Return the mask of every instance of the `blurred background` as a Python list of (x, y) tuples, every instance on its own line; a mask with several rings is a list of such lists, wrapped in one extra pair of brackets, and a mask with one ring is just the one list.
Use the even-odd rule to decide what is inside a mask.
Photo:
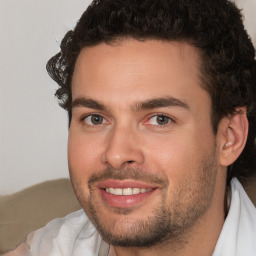
[[(68, 121), (66, 112), (58, 106), (57, 101), (54, 96), (57, 85), (48, 76), (45, 67), (47, 60), (59, 51), (59, 45), (62, 38), (69, 29), (73, 28), (76, 22), (91, 1), (87, 0), (0, 0), (0, 130), (0, 194), (10, 194), (37, 183), (53, 179), (68, 177), (67, 151)], [(237, 5), (242, 8), (245, 18), (245, 25), (251, 37), (256, 45), (256, 0), (236, 0)]]

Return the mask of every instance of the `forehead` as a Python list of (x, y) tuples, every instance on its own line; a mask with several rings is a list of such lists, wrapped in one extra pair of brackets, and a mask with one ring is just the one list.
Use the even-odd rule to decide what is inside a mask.
[(186, 43), (161, 41), (157, 40), (138, 41), (134, 39), (125, 39), (127, 40), (118, 41), (110, 45), (103, 43), (96, 46), (84, 48), (79, 55), (76, 64), (73, 76), (72, 87), (72, 96), (73, 100), (80, 97), (96, 98), (105, 103), (112, 103), (114, 102), (120, 106), (127, 103), (127, 96), (131, 102), (145, 100), (152, 98), (169, 96), (177, 98), (185, 102), (194, 96), (194, 101), (199, 99), (200, 95), (205, 96), (206, 92), (201, 88), (200, 71), (201, 60), (198, 50)]

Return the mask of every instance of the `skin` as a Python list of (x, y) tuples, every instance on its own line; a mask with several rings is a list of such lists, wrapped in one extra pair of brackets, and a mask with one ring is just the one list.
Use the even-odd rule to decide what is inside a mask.
[[(130, 38), (110, 45), (103, 43), (92, 47), (84, 48), (79, 55), (74, 72), (72, 84), (73, 109), (69, 135), (68, 154), (71, 179), (77, 196), (86, 213), (100, 231), (105, 240), (113, 244), (112, 250), (118, 255), (212, 255), (225, 218), (224, 204), (226, 175), (226, 166), (234, 160), (227, 151), (223, 155), (223, 149), (229, 135), (226, 131), (232, 121), (225, 119), (222, 123), (216, 136), (213, 132), (211, 121), (211, 100), (206, 91), (202, 89), (200, 78), (200, 55), (195, 48), (185, 43), (176, 43), (151, 40), (140, 42)], [(140, 224), (148, 225), (155, 222), (157, 217), (156, 209), (162, 209), (169, 213), (169, 221), (178, 224), (179, 228), (151, 247), (124, 246), (113, 243), (113, 236), (123, 239), (152, 233), (146, 228), (141, 228)], [(102, 197), (100, 182), (113, 179), (113, 176), (120, 184), (133, 182), (153, 188), (153, 192), (138, 202), (130, 204), (125, 201), (116, 205), (112, 205)], [(144, 103), (160, 98), (172, 100), (165, 106), (161, 106), (154, 101), (150, 106)], [(166, 124), (157, 122), (157, 116), (167, 115)], [(101, 116), (100, 122), (95, 124), (91, 115)], [(95, 182), (91, 182), (92, 177), (96, 177)]]

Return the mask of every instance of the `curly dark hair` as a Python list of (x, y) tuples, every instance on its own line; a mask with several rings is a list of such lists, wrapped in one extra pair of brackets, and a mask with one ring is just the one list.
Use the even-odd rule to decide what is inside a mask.
[(109, 44), (127, 38), (133, 38), (139, 40), (153, 39), (186, 42), (199, 49), (202, 58), (201, 73), (203, 87), (210, 95), (212, 102), (212, 124), (214, 133), (216, 133), (219, 121), (223, 117), (235, 113), (237, 107), (246, 106), (249, 123), (249, 134), (246, 146), (242, 154), (228, 169), (228, 180), (232, 177), (246, 177), (255, 170), (255, 159), (256, 101), (256, 69), (255, 50), (249, 37), (243, 26), (243, 20), (240, 11), (234, 4), (226, 0), (125, 0), (94, 0), (81, 17), (74, 30), (67, 32), (61, 43), (61, 51), (49, 60), (47, 64), (47, 70), (49, 74), (60, 86), (56, 93), (60, 105), (69, 112), (69, 123), (72, 117), (71, 108), (72, 100), (71, 85), (73, 72), (77, 58), (82, 48), (96, 45), (103, 42)]

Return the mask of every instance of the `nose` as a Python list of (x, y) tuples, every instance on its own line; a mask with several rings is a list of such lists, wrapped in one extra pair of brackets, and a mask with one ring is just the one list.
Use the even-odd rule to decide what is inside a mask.
[(116, 128), (111, 131), (107, 136), (105, 150), (103, 155), (103, 159), (104, 164), (117, 170), (123, 168), (127, 166), (138, 167), (143, 164), (144, 160), (143, 147), (140, 142), (140, 138), (135, 134), (136, 132), (131, 129), (127, 128)]

